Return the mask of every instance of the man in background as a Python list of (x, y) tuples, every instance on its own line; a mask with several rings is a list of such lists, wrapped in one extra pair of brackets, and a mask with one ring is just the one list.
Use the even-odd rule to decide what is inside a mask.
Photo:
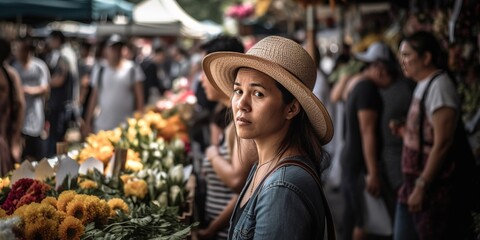
[(25, 142), (22, 160), (39, 160), (46, 155), (45, 154), (42, 142), (41, 136), (44, 129), (44, 118), (45, 96), (49, 89), (50, 74), (47, 65), (41, 60), (32, 56), (33, 46), (30, 38), (20, 38), (14, 42), (13, 49), (15, 60), (12, 65), (19, 74), (21, 81), (26, 104), (25, 117), (23, 125), (22, 132)]

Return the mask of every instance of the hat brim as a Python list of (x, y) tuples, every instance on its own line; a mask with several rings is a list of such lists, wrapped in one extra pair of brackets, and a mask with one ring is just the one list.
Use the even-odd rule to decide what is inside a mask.
[(360, 53), (354, 54), (355, 58), (361, 61), (366, 63), (370, 63), (374, 61), (368, 52), (362, 52), (364, 53)]
[(257, 70), (268, 75), (277, 81), (291, 93), (292, 93), (302, 106), (317, 134), (320, 137), (322, 145), (327, 143), (333, 138), (333, 125), (329, 113), (319, 99), (314, 95), (312, 91), (291, 73), (279, 65), (259, 57), (251, 55), (233, 52), (217, 52), (207, 55), (203, 60), (203, 68), (206, 76), (211, 84), (220, 91), (230, 98), (233, 94), (234, 81), (239, 68), (249, 68)]
[(126, 44), (122, 41), (114, 41), (116, 42), (111, 42), (107, 43), (108, 48), (109, 47), (116, 46), (122, 46)]

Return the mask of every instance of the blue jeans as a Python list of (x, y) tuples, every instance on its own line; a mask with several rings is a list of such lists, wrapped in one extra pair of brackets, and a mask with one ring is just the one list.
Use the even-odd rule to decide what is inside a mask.
[(417, 231), (414, 224), (413, 217), (408, 210), (408, 206), (405, 204), (398, 202), (397, 204), (394, 225), (394, 232), (393, 239), (396, 240), (419, 240), (418, 236)]

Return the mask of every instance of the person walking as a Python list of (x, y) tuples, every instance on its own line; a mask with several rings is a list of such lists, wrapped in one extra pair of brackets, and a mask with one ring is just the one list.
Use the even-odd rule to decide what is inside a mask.
[(22, 160), (39, 160), (45, 156), (45, 151), (43, 147), (41, 136), (44, 131), (45, 117), (45, 97), (49, 90), (50, 75), (47, 65), (41, 60), (33, 56), (33, 47), (30, 37), (18, 38), (14, 43), (13, 49), (15, 60), (12, 65), (14, 69), (18, 72), (22, 83), (22, 88), (26, 104), (25, 115), (22, 132), (25, 141)]
[(92, 91), (85, 119), (86, 133), (92, 128), (89, 126), (93, 118), (93, 133), (102, 130), (111, 130), (118, 126), (122, 123), (136, 111), (142, 112), (144, 107), (143, 87), (142, 83), (145, 79), (145, 75), (138, 65), (133, 62), (122, 57), (122, 49), (125, 43), (123, 39), (120, 35), (114, 34), (107, 41), (106, 58), (106, 62), (101, 62), (93, 68), (91, 79)]
[(62, 47), (65, 43), (65, 37), (61, 31), (53, 31), (47, 39), (48, 45), (51, 50), (46, 59), (47, 66), (49, 67), (51, 79), (50, 83), (50, 91), (46, 105), (45, 114), (47, 125), (48, 136), (45, 142), (46, 156), (49, 157), (53, 156), (56, 152), (56, 143), (64, 140), (65, 133), (71, 121), (75, 121), (76, 118), (74, 110), (74, 87), (75, 81), (68, 59), (61, 51)]

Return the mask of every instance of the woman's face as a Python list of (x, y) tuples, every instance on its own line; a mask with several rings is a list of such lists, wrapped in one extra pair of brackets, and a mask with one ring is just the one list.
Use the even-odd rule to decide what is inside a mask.
[(25, 42), (16, 41), (12, 46), (12, 52), (15, 58), (16, 58), (23, 61), (27, 59), (29, 53), (27, 44), (23, 43)]
[(249, 139), (258, 139), (267, 138), (286, 131), (289, 126), (288, 122), (291, 117), (289, 113), (290, 104), (284, 104), (282, 98), (282, 94), (275, 84), (275, 80), (265, 74), (255, 70), (254, 69), (239, 69), (234, 85), (234, 93), (231, 100), (237, 134), (240, 138)]
[(375, 84), (380, 88), (387, 88), (391, 83), (391, 77), (387, 72), (386, 68), (385, 63), (383, 63), (378, 61), (370, 64), (365, 71), (368, 77), (372, 79)]
[(421, 59), (417, 52), (413, 49), (409, 43), (405, 41), (403, 41), (400, 46), (400, 57), (402, 69), (405, 76), (416, 80), (420, 80), (422, 79), (418, 79), (418, 75), (421, 70), (422, 70), (423, 66), (422, 57)]
[(200, 77), (200, 79), (202, 86), (204, 89), (207, 99), (211, 101), (219, 101), (223, 99), (224, 97), (224, 95), (213, 86), (209, 81), (206, 76), (204, 72), (202, 70), (202, 73)]
[(106, 48), (106, 59), (109, 61), (115, 62), (121, 59), (123, 46), (118, 44), (116, 44)]

